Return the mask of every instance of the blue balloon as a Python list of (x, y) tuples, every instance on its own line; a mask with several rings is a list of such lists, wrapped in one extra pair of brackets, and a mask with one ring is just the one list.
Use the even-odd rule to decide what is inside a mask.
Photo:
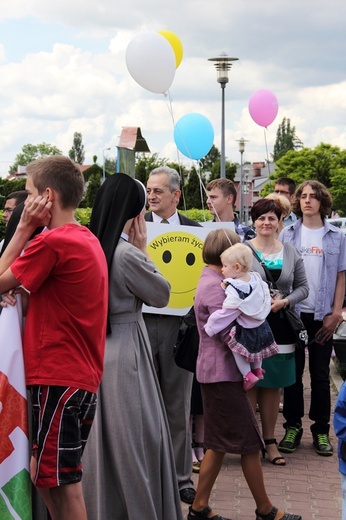
[(199, 159), (205, 156), (210, 150), (213, 144), (214, 138), (214, 132), (211, 122), (204, 116), (197, 113), (190, 113), (180, 118), (174, 128), (174, 138), (176, 145), (181, 153), (187, 157), (193, 159)]

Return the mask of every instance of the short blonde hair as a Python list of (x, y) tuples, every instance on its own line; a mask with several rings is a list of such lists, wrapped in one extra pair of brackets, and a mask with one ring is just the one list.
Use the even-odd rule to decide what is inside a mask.
[(291, 205), (289, 201), (285, 196), (274, 193), (270, 193), (264, 198), (269, 199), (276, 201), (277, 202), (278, 202), (282, 209), (282, 219), (286, 218), (290, 213), (291, 211)]
[(238, 243), (226, 249), (220, 256), (222, 262), (230, 264), (238, 263), (242, 266), (244, 271), (247, 272), (252, 269), (253, 256), (252, 252), (250, 248), (244, 244)]

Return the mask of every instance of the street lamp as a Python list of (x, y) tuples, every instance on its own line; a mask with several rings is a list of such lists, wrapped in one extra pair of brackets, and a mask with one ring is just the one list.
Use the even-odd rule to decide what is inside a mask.
[(244, 199), (245, 213), (244, 222), (247, 226), (248, 225), (249, 217), (250, 194), (249, 175), (249, 171), (250, 171), (249, 167), (244, 167), (244, 181), (245, 179), (244, 186), (244, 195), (245, 195)]
[(243, 206), (244, 208), (243, 201), (243, 155), (245, 148), (245, 142), (249, 142), (243, 138), (243, 137), (238, 140), (239, 146), (239, 151), (241, 155), (240, 172), (240, 187), (239, 191), (240, 195), (240, 202), (239, 219), (241, 223), (243, 220)]
[(221, 112), (221, 159), (220, 178), (226, 178), (225, 165), (225, 97), (224, 90), (225, 92), (225, 87), (229, 80), (228, 77), (228, 73), (232, 66), (231, 62), (239, 60), (237, 58), (228, 56), (224, 51), (218, 57), (210, 58), (207, 60), (215, 62), (214, 65), (217, 71), (217, 82), (220, 83), (222, 95)]
[(103, 152), (103, 168), (102, 181), (102, 185), (105, 181), (105, 158), (104, 153), (106, 150), (110, 150), (112, 148), (108, 147), (106, 148), (104, 148), (102, 152)]

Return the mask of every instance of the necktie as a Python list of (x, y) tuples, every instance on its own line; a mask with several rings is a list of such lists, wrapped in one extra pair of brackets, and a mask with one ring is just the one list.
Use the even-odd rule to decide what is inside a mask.
[(169, 221), (166, 219), (162, 219), (160, 223), (167, 224), (169, 224)]

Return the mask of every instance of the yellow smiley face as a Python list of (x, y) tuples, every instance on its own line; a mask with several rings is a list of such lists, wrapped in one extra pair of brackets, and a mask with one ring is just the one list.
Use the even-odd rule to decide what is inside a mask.
[(189, 233), (178, 231), (172, 231), (158, 236), (148, 244), (148, 250), (151, 258), (164, 277), (168, 280), (171, 285), (171, 295), (167, 307), (175, 309), (189, 307), (193, 305), (193, 300), (202, 269), (204, 265), (202, 258), (202, 253), (203, 241), (199, 238)]

